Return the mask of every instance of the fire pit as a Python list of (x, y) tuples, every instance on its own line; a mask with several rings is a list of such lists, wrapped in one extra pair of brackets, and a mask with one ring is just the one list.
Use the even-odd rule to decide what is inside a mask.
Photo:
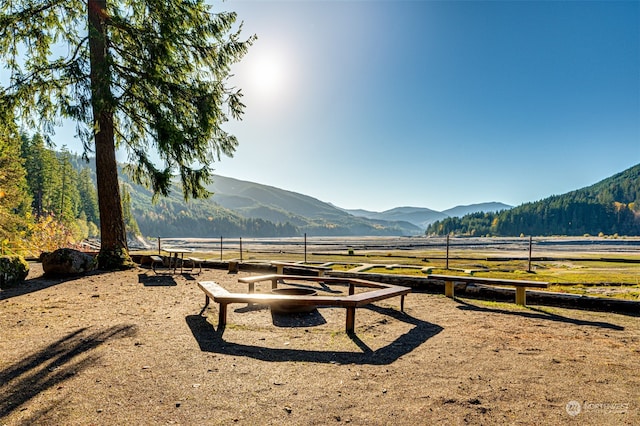
[[(271, 311), (274, 313), (284, 314), (297, 313), (309, 313), (316, 309), (316, 306), (312, 305), (306, 305), (296, 304), (294, 301), (290, 302), (275, 303), (271, 305)], [(272, 290), (272, 293), (278, 295), (303, 296), (314, 296), (318, 293), (313, 289), (292, 288), (278, 288)]]

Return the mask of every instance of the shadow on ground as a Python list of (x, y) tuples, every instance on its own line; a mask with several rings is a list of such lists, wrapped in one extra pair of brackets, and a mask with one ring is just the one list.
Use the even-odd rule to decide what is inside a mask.
[[(81, 328), (52, 343), (31, 355), (27, 355), (23, 360), (0, 371), (0, 394), (4, 396), (0, 400), (0, 420), (41, 393), (58, 386), (66, 380), (96, 363), (97, 357), (87, 353), (111, 339), (135, 335), (137, 329), (132, 325), (119, 325), (100, 331), (89, 333), (87, 328)], [(38, 419), (55, 407), (50, 407), (34, 413), (22, 424), (33, 424), (38, 423)]]
[(155, 275), (139, 274), (138, 277), (139, 282), (145, 286), (177, 286), (177, 283), (172, 275), (162, 275), (161, 274)]
[(456, 301), (462, 305), (457, 309), (474, 311), (495, 313), (520, 316), (528, 318), (546, 320), (584, 326), (589, 326), (622, 331), (625, 327), (610, 323), (598, 321), (587, 321), (551, 313), (539, 308), (528, 307), (524, 310), (513, 311), (504, 309), (491, 308), (472, 304), (466, 301), (456, 298)]
[(106, 271), (95, 270), (83, 274), (63, 275), (43, 275), (36, 278), (28, 279), (21, 283), (0, 289), (0, 300), (3, 300), (21, 296), (27, 294), (37, 292), (61, 284), (77, 280), (81, 280), (89, 276), (98, 275)]
[(288, 328), (311, 327), (328, 323), (327, 322), (318, 309), (313, 309), (312, 311), (303, 313), (291, 313), (287, 314), (271, 312), (273, 324), (278, 327)]
[(201, 315), (191, 315), (186, 317), (186, 321), (202, 351), (237, 356), (248, 357), (265, 361), (281, 362), (294, 361), (317, 363), (329, 363), (371, 365), (384, 365), (392, 363), (400, 357), (409, 353), (440, 332), (442, 327), (413, 317), (391, 308), (383, 308), (373, 305), (369, 305), (361, 309), (369, 309), (384, 315), (390, 316), (395, 320), (414, 325), (413, 328), (386, 346), (376, 350), (371, 350), (356, 334), (348, 335), (360, 349), (360, 352), (309, 350), (272, 348), (228, 342), (223, 339), (224, 328), (216, 328)]

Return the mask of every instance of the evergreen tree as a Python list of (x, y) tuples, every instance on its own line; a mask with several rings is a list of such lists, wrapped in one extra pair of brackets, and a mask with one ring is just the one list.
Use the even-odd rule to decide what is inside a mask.
[(26, 135), (22, 135), (22, 156), (25, 160), (25, 165), (27, 173), (27, 179), (30, 191), (33, 197), (33, 212), (37, 219), (55, 212), (56, 196), (55, 188), (59, 186), (61, 177), (59, 173), (58, 163), (55, 152), (45, 147), (45, 142), (43, 138), (39, 133), (30, 138)]
[(30, 210), (31, 198), (28, 192), (28, 186), (26, 180), (26, 172), (23, 166), (23, 160), (20, 154), (21, 140), (13, 124), (13, 120), (4, 115), (0, 115), (0, 242), (14, 242), (16, 238), (26, 233), (30, 220)]
[(57, 185), (54, 189), (54, 204), (53, 211), (59, 222), (71, 227), (75, 221), (79, 217), (80, 207), (80, 196), (77, 183), (78, 179), (77, 171), (73, 167), (71, 163), (69, 151), (64, 147), (57, 160), (57, 167), (59, 179), (57, 179)]
[(122, 192), (122, 199), (124, 219), (128, 236), (135, 237), (141, 235), (139, 227), (132, 213), (131, 208), (131, 198), (129, 189), (127, 185), (123, 184), (121, 194)]
[[(97, 183), (101, 230), (100, 268), (110, 269), (130, 266), (119, 186), (115, 150), (116, 142), (129, 152), (134, 179), (150, 186), (156, 194), (167, 195), (174, 172), (180, 177), (185, 198), (209, 195), (203, 187), (212, 176), (210, 165), (223, 155), (232, 155), (238, 141), (220, 127), (230, 118), (239, 119), (243, 111), (240, 91), (228, 85), (230, 66), (245, 54), (254, 37), (240, 41), (240, 30), (234, 31), (236, 14), (227, 12), (213, 14), (203, 0), (14, 0), (0, 5), (0, 58), (5, 61), (11, 73), (9, 86), (0, 90), (0, 110), (19, 112), (23, 121), (35, 128), (41, 124), (48, 132), (59, 115), (75, 120), (86, 150), (95, 149)], [(52, 52), (54, 46), (66, 45), (65, 55), (54, 59)], [(158, 167), (148, 155), (156, 150), (164, 164)]]
[(91, 170), (87, 167), (83, 167), (78, 174), (78, 187), (80, 198), (81, 210), (86, 216), (86, 221), (95, 224), (99, 224), (99, 214), (96, 189), (91, 176)]

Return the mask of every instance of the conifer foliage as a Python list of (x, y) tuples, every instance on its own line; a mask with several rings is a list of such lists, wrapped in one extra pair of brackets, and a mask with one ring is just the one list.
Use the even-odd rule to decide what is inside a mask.
[[(255, 37), (241, 40), (234, 12), (215, 13), (201, 0), (15, 0), (0, 3), (0, 61), (5, 63), (11, 75), (8, 84), (0, 88), (0, 111), (15, 112), (22, 123), (48, 135), (61, 116), (77, 121), (77, 133), (88, 152), (95, 150), (102, 247), (99, 260), (103, 270), (130, 266), (115, 154), (116, 146), (124, 148), (128, 154), (133, 179), (152, 188), (154, 194), (165, 195), (170, 191), (172, 177), (178, 175), (186, 198), (208, 196), (204, 186), (211, 178), (211, 164), (224, 155), (233, 155), (238, 140), (222, 128), (229, 118), (239, 119), (243, 112), (240, 90), (230, 87), (228, 80), (231, 65), (242, 58)], [(161, 162), (153, 161), (152, 153), (156, 153)]]
[(20, 154), (20, 139), (11, 120), (7, 120), (5, 115), (5, 119), (0, 119), (0, 243), (5, 244), (13, 240), (18, 236), (26, 234), (30, 218), (31, 207), (30, 205), (31, 199), (29, 195), (26, 177), (26, 172), (23, 166), (23, 160)]
[(458, 217), (448, 218), (430, 224), (426, 232), (429, 235), (442, 235), (453, 234), (473, 236), (517, 236), (521, 234), (541, 236), (564, 235), (580, 236), (585, 235), (615, 235), (640, 236), (640, 163), (624, 171), (591, 186), (560, 195), (555, 195), (536, 202), (526, 203), (512, 209), (494, 213), (476, 213)]

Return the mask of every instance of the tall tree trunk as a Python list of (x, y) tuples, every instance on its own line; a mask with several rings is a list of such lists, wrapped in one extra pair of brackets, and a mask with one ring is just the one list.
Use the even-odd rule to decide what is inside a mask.
[(128, 253), (126, 234), (119, 188), (117, 165), (115, 154), (114, 125), (110, 72), (108, 60), (108, 45), (105, 21), (106, 16), (106, 0), (88, 0), (89, 43), (90, 53), (92, 104), (94, 123), (97, 186), (101, 231), (101, 248), (98, 260), (100, 269), (118, 269), (127, 268), (133, 265)]

